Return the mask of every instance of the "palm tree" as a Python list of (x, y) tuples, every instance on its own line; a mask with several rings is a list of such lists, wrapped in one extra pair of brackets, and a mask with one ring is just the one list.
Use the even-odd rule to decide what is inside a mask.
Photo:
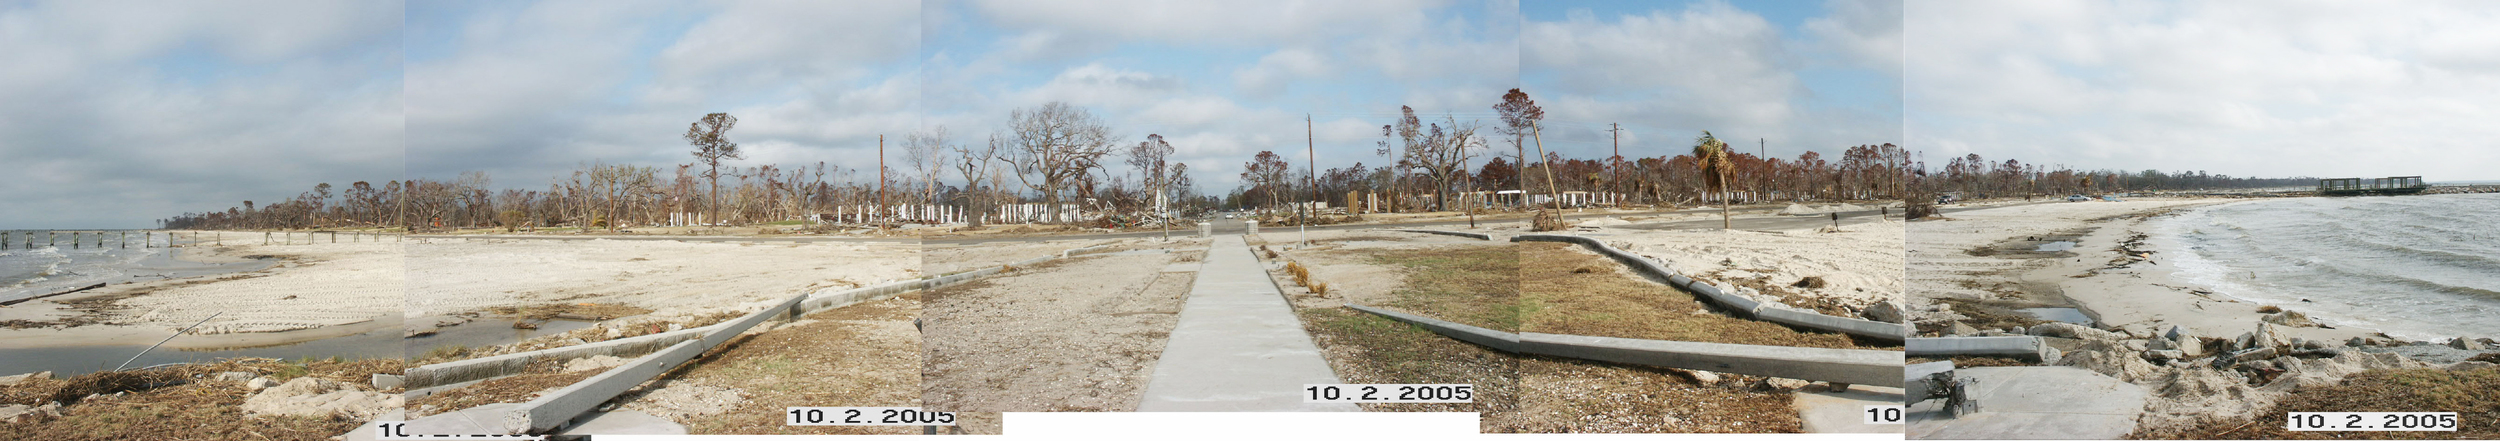
[(1722, 204), (1723, 230), (1733, 229), (1728, 206), (1732, 201), (1732, 195), (1728, 194), (1727, 175), (1730, 165), (1727, 153), (1727, 145), (1706, 130), (1701, 137), (1697, 138), (1693, 153), (1699, 163), (1704, 174), (1705, 186), (1707, 190), (1720, 192), (1722, 196)]

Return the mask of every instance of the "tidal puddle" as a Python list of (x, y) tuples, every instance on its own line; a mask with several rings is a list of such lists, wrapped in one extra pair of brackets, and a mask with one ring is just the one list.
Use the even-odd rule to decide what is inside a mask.
[(2040, 252), (2052, 252), (2067, 251), (2072, 249), (2076, 246), (2076, 242), (2072, 241), (2056, 241), (2041, 244), (2034, 250)]
[[(398, 326), (389, 326), (365, 333), (289, 344), (247, 348), (219, 349), (181, 349), (161, 347), (147, 353), (128, 365), (133, 368), (163, 364), (209, 362), (224, 358), (255, 357), (286, 359), (338, 357), (344, 359), (385, 358), (401, 358), (394, 341), (402, 332)], [(65, 377), (112, 369), (147, 349), (148, 345), (105, 345), (97, 346), (18, 348), (0, 349), (0, 376), (45, 371), (52, 371), (56, 377)]]

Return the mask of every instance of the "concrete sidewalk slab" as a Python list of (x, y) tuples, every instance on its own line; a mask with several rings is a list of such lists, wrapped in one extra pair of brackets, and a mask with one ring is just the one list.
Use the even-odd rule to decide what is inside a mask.
[(1194, 283), (1167, 344), (1155, 366), (1137, 412), (1210, 411), (1360, 411), (1350, 403), (1304, 403), (1305, 384), (1341, 384), (1241, 235), (1229, 235), (1216, 238)]
[(1794, 393), (1792, 407), (1798, 411), (1802, 421), (1803, 431), (1809, 433), (1903, 433), (1906, 429), (1904, 424), (1865, 424), (1865, 405), (1897, 405), (1903, 402), (1903, 390), (1898, 388), (1856, 385), (1845, 391), (1812, 391), (1800, 390)]
[(639, 411), (619, 409), (606, 412), (591, 412), (580, 418), (576, 424), (559, 431), (559, 435), (687, 435), (687, 428), (665, 418)]
[(2140, 387), (2084, 369), (2061, 366), (2040, 367), (1980, 367), (1955, 370), (1956, 377), (1977, 379), (1970, 392), (1979, 406), (1979, 412), (1954, 418), (1942, 410), (1943, 400), (1930, 400), (1907, 407), (1908, 438), (1917, 439), (2119, 439), (2133, 432), (2149, 395)]
[(506, 435), (512, 433), (505, 427), (505, 420), (514, 412), (525, 407), (520, 403), (495, 403), (429, 416), (408, 422), (402, 432), (411, 435), (425, 436), (436, 435)]

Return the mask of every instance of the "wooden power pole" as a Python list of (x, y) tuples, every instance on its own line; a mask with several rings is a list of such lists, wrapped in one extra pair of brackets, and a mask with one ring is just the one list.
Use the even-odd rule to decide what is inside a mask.
[(884, 138), (882, 133), (879, 137), (879, 174), (880, 180), (878, 184), (878, 203), (877, 219), (880, 235), (886, 232), (887, 207), (886, 190), (887, 178), (885, 162), (885, 147)]

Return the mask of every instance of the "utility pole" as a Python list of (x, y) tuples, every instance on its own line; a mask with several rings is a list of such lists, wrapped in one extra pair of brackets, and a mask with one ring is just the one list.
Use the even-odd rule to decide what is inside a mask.
[(1610, 173), (1609, 180), (1613, 187), (1620, 189), (1622, 185), (1620, 178), (1620, 170), (1622, 162), (1620, 152), (1620, 128), (1619, 123), (1610, 123), (1610, 133), (1612, 136), (1614, 154), (1613, 158), (1613, 167)]
[[(1557, 207), (1553, 213), (1558, 223), (1563, 219), (1563, 213), (1560, 209), (1559, 189), (1558, 184), (1552, 173), (1550, 162), (1541, 162), (1541, 168), (1548, 179), (1550, 196)], [(1538, 148), (1541, 159), (1546, 157), (1546, 152), (1541, 143), (1541, 123), (1531, 125), (1531, 138)], [(1541, 203), (1539, 207), (1543, 211)]]
[(879, 174), (880, 180), (878, 184), (878, 203), (877, 220), (880, 234), (884, 234), (886, 230), (887, 207), (886, 190), (887, 179), (885, 162), (886, 158), (884, 136), (880, 133), (878, 146), (879, 156)]
[[(1311, 115), (1306, 112), (1306, 173), (1306, 186), (1314, 202), (1318, 199), (1315, 182), (1315, 134)], [(1298, 212), (1301, 217), (1298, 222), (1301, 238), (1301, 247), (1308, 247), (1307, 228), (1309, 221), (1307, 213), (1311, 208), (1311, 204), (1307, 201)]]

